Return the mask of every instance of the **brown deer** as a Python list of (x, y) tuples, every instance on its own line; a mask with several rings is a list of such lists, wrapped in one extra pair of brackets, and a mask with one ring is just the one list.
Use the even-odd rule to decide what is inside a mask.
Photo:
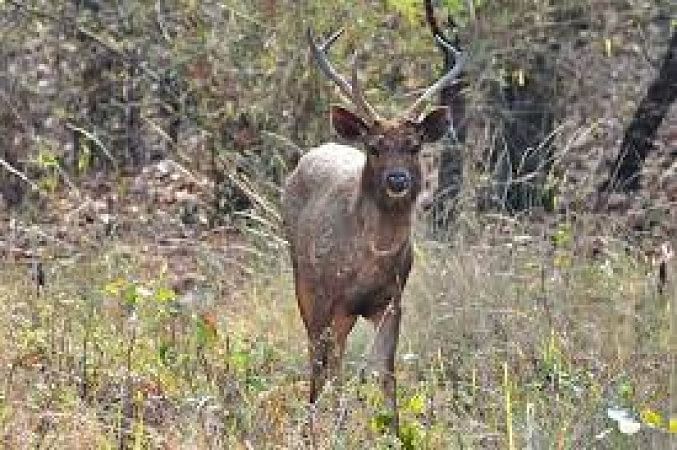
[(421, 170), (418, 154), (422, 144), (440, 139), (449, 127), (447, 107), (437, 107), (419, 118), (419, 112), (425, 101), (456, 78), (463, 65), (464, 55), (443, 40), (437, 38), (455, 57), (456, 65), (423, 93), (405, 113), (394, 119), (381, 118), (363, 96), (358, 81), (355, 58), (350, 82), (337, 72), (328, 59), (327, 52), (343, 31), (336, 32), (323, 45), (317, 45), (309, 28), (306, 34), (312, 55), (320, 70), (339, 87), (340, 91), (354, 106), (356, 113), (341, 106), (331, 106), (330, 115), (334, 129), (343, 139), (363, 145), (366, 153), (349, 146), (332, 143), (324, 144), (304, 154), (287, 180), (283, 193), (282, 210), (286, 235), (289, 243), (299, 309), (309, 337), (309, 354), (311, 370), (310, 401), (314, 405), (328, 375), (338, 376), (347, 337), (360, 315), (373, 323), (376, 333), (373, 348), (373, 360), (379, 373), (386, 401), (393, 414), (392, 428), (397, 432), (398, 427), (394, 370), (394, 361), (400, 326), (402, 292), (412, 265), (411, 231), (413, 206), (421, 187)]

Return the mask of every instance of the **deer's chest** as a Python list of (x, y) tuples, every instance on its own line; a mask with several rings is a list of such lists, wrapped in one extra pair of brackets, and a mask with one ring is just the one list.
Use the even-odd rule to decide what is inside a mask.
[(372, 312), (385, 306), (394, 298), (400, 297), (411, 266), (411, 257), (408, 243), (405, 243), (402, 249), (391, 257), (385, 258), (372, 256), (362, 258), (362, 263), (344, 269), (340, 275), (341, 281), (337, 284), (343, 287), (342, 292), (336, 292), (344, 298), (347, 306), (348, 312), (356, 315), (369, 316)]
[(411, 267), (411, 249), (408, 237), (409, 228), (398, 229), (383, 227), (378, 221), (366, 219), (359, 215), (346, 214), (343, 208), (336, 210), (329, 208), (319, 212), (313, 221), (306, 221), (296, 241), (302, 243), (299, 261), (301, 275), (312, 280), (319, 297), (333, 303), (337, 302), (346, 307), (348, 313), (368, 316), (368, 312), (388, 303), (394, 297), (399, 297)]

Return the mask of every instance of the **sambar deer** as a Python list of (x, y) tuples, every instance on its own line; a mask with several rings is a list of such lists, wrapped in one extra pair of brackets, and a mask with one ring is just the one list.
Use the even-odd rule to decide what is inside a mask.
[(355, 112), (338, 105), (331, 106), (330, 115), (335, 130), (345, 140), (361, 144), (367, 152), (346, 145), (327, 143), (305, 153), (287, 180), (283, 191), (282, 213), (292, 261), (297, 301), (308, 336), (311, 373), (309, 401), (314, 404), (328, 376), (338, 376), (347, 338), (358, 317), (362, 316), (372, 322), (376, 331), (372, 357), (377, 366), (386, 401), (393, 415), (392, 429), (398, 432), (394, 362), (400, 326), (402, 292), (409, 274), (413, 260), (411, 237), (413, 208), (421, 186), (421, 170), (418, 154), (422, 144), (434, 142), (443, 136), (449, 126), (447, 107), (438, 107), (419, 117), (419, 112), (429, 98), (457, 77), (465, 59), (463, 54), (437, 35), (436, 40), (453, 54), (457, 63), (415, 101), (411, 107), (395, 119), (383, 119), (366, 100), (358, 82), (356, 58), (353, 64), (350, 82), (335, 70), (326, 53), (343, 31), (337, 32), (320, 46), (315, 42), (312, 31), (307, 29), (307, 39), (314, 59), (318, 67), (353, 105)]

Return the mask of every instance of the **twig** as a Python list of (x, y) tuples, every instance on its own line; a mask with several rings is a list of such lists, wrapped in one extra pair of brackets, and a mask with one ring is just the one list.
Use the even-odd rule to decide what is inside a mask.
[(167, 29), (166, 25), (164, 21), (162, 10), (162, 0), (156, 0), (155, 4), (156, 20), (160, 31), (163, 37), (167, 42), (171, 42), (171, 38)]
[(84, 36), (94, 41), (104, 47), (108, 50), (124, 58), (126, 62), (130, 62), (131, 58), (122, 49), (117, 46), (117, 42), (108, 42), (101, 36), (88, 29), (83, 26), (77, 26), (77, 31)]
[[(225, 169), (224, 172), (228, 179), (250, 199), (253, 203), (257, 204), (275, 220), (279, 223), (281, 223), (282, 219), (280, 215), (273, 206), (269, 205), (256, 191), (250, 184), (248, 179), (244, 175), (236, 174), (233, 171)], [(222, 157), (217, 157), (225, 166), (229, 165), (227, 160)]]
[(0, 158), (0, 166), (2, 166), (8, 171), (19, 178), (30, 186), (34, 191), (38, 192), (42, 192), (38, 186), (38, 185), (33, 182), (29, 180), (27, 176), (15, 168), (10, 164), (6, 161)]
[(642, 55), (653, 69), (658, 70), (660, 67), (660, 63), (656, 60), (650, 56), (646, 46), (643, 44), (647, 42), (647, 37), (643, 30), (642, 30), (641, 26), (638, 26), (638, 32), (641, 38), (638, 46), (642, 54)]
[(303, 149), (295, 143), (289, 138), (285, 136), (269, 131), (263, 130), (262, 133), (263, 134), (270, 137), (299, 153), (300, 155), (304, 153)]
[(222, 2), (221, 7), (229, 11), (231, 15), (239, 17), (250, 23), (251, 23), (263, 29), (271, 32), (275, 31), (275, 30), (252, 17), (240, 11), (239, 11), (232, 7)]
[(96, 144), (101, 150), (108, 159), (112, 162), (115, 167), (117, 167), (117, 162), (112, 155), (100, 140), (97, 136), (90, 132), (74, 125), (74, 124), (67, 122), (65, 125), (65, 127), (71, 130), (76, 131), (80, 133), (87, 138)]

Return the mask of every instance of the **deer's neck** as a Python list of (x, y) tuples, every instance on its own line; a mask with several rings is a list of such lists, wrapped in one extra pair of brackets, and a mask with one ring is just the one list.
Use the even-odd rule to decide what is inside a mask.
[(364, 194), (358, 196), (359, 200), (356, 206), (359, 224), (370, 252), (379, 257), (384, 257), (396, 255), (400, 250), (410, 239), (412, 222), (412, 207), (385, 210), (379, 207), (378, 202), (370, 196)]

